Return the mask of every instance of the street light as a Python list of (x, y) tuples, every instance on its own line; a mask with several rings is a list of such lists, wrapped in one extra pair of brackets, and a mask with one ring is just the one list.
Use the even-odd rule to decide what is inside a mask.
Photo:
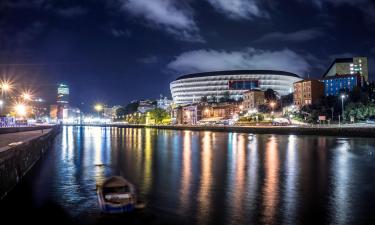
[(272, 109), (272, 115), (274, 112), (274, 108), (276, 104), (275, 102), (270, 102), (270, 105)]
[(7, 92), (10, 92), (13, 87), (12, 83), (10, 81), (2, 80), (4, 81), (0, 81), (1, 97), (2, 101), (1, 106), (1, 113), (3, 113), (3, 105), (5, 105), (6, 95)]
[(342, 109), (342, 117), (344, 121), (344, 99), (347, 97), (343, 94), (339, 97), (341, 97)]
[(94, 107), (94, 108), (97, 112), (98, 113), (98, 117), (100, 117), (99, 114), (103, 109), (103, 105), (99, 104), (96, 104)]
[(4, 102), (3, 100), (0, 100), (0, 114), (1, 112), (0, 116), (2, 116), (3, 112), (3, 108)]
[(32, 95), (30, 93), (26, 92), (25, 91), (22, 95), (22, 98), (27, 101), (30, 101), (32, 99)]
[(14, 108), (17, 115), (20, 115), (18, 116), (22, 117), (26, 116), (27, 110), (26, 111), (26, 106), (24, 105), (25, 104), (19, 103), (17, 104), (16, 104)]
[(0, 87), (2, 91), (3, 92), (7, 92), (11, 90), (12, 88), (12, 84), (8, 82), (4, 81), (2, 83), (1, 81)]

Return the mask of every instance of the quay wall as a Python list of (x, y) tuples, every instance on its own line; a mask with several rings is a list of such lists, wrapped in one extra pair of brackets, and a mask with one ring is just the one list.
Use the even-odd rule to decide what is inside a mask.
[[(45, 128), (51, 129), (48, 133), (44, 132), (41, 136), (31, 139), (23, 141), (21, 144), (14, 146), (6, 146), (1, 148), (0, 153), (0, 200), (6, 196), (21, 180), (33, 166), (52, 145), (54, 138), (60, 131), (61, 127), (57, 126), (52, 127), (50, 126)], [(30, 129), (25, 127), (19, 131), (30, 131)]]
[(375, 126), (366, 126), (362, 127), (348, 126), (343, 125), (341, 126), (331, 126), (333, 127), (324, 126), (318, 127), (320, 126), (200, 126), (178, 125), (177, 126), (171, 125), (135, 125), (109, 124), (107, 125), (82, 125), (85, 126), (96, 126), (107, 127), (130, 128), (152, 128), (161, 129), (180, 130), (203, 131), (226, 132), (250, 133), (259, 134), (269, 134), (292, 135), (305, 135), (328, 136), (351, 137), (364, 137), (371, 138), (375, 137)]
[(45, 129), (49, 129), (53, 127), (51, 126), (45, 125), (47, 126), (29, 126), (11, 127), (1, 127), (0, 130), (0, 134), (12, 133), (21, 132), (31, 131)]

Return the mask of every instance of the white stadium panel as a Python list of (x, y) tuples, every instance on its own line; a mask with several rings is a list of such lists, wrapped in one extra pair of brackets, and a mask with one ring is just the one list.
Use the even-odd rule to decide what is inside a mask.
[(176, 104), (186, 104), (193, 103), (194, 101), (198, 101), (204, 96), (208, 97), (213, 96), (222, 97), (227, 91), (232, 98), (241, 97), (245, 91), (255, 88), (263, 90), (272, 89), (282, 96), (290, 93), (293, 88), (293, 83), (302, 80), (298, 75), (292, 73), (280, 71), (266, 70), (235, 70), (233, 71), (222, 71), (202, 73), (192, 74), (182, 76), (170, 83), (170, 87), (173, 99)]

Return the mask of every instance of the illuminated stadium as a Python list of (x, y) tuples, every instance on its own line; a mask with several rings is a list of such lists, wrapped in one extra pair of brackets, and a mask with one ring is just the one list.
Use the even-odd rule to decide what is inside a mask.
[(286, 95), (292, 92), (293, 87), (293, 83), (302, 80), (298, 75), (288, 72), (269, 70), (233, 70), (231, 71), (222, 71), (198, 73), (185, 75), (178, 78), (170, 84), (171, 93), (174, 101), (177, 104), (187, 104), (199, 101), (203, 96), (220, 98), (225, 96), (225, 93), (229, 92), (230, 98), (234, 98), (234, 99), (242, 97), (243, 93), (248, 90), (255, 89), (265, 90), (272, 89), (277, 92), (281, 96)]

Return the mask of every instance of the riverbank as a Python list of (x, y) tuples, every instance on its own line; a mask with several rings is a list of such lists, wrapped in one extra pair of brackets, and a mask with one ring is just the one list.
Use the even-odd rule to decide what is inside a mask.
[(49, 129), (53, 127), (52, 125), (39, 125), (37, 126), (28, 126), (10, 127), (1, 127), (0, 130), (0, 134), (4, 134), (20, 132), (34, 131), (36, 130)]
[(226, 132), (250, 133), (265, 134), (299, 135), (307, 135), (328, 136), (351, 137), (375, 137), (375, 125), (343, 125), (321, 126), (200, 126), (178, 125), (153, 125), (109, 124), (104, 125), (83, 125), (86, 126), (98, 126), (107, 127), (130, 128), (154, 128), (159, 129), (180, 130), (203, 131)]
[[(51, 146), (54, 138), (60, 132), (60, 127), (56, 126), (50, 127), (38, 127), (37, 131), (34, 127), (28, 127), (13, 129), (15, 128), (0, 128), (3, 129), (12, 129), (8, 133), (0, 135), (0, 200), (15, 186)], [(20, 132), (21, 129), (25, 132)]]

